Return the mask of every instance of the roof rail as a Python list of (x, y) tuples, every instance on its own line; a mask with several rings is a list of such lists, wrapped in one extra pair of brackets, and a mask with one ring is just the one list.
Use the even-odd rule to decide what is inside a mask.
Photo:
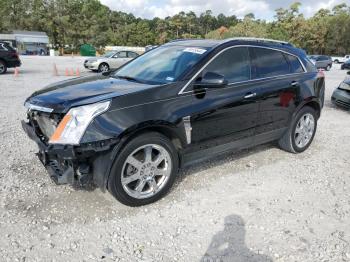
[(262, 42), (266, 42), (277, 43), (283, 45), (287, 45), (292, 46), (292, 44), (288, 42), (284, 41), (277, 40), (271, 39), (260, 38), (250, 37), (236, 37), (228, 39), (227, 39), (228, 41), (235, 40), (252, 41)]

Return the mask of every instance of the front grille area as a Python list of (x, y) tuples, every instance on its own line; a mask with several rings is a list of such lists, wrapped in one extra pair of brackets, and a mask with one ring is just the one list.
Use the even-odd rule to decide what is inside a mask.
[(54, 132), (59, 123), (62, 119), (62, 116), (59, 114), (55, 114), (38, 111), (29, 111), (28, 114), (28, 118), (34, 127), (38, 136), (43, 140), (47, 142)]
[(350, 103), (344, 102), (346, 101), (336, 100), (336, 104), (343, 107), (350, 108)]

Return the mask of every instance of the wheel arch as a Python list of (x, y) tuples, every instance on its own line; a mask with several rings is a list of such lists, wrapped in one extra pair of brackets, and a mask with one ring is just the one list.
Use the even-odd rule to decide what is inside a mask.
[(314, 109), (317, 113), (318, 118), (320, 117), (321, 113), (321, 108), (322, 110), (320, 103), (317, 98), (313, 98), (308, 100), (303, 102), (303, 103), (298, 106), (297, 111), (296, 109), (293, 115), (294, 118), (295, 116), (300, 110), (306, 106), (308, 106)]
[(179, 163), (181, 160), (180, 150), (186, 145), (186, 137), (182, 134), (181, 129), (181, 124), (180, 126), (164, 121), (145, 121), (147, 122), (140, 123), (130, 127), (122, 132), (118, 137), (119, 141), (114, 147), (110, 153), (106, 156), (102, 156), (96, 160), (94, 164), (98, 170), (96, 175), (100, 176), (94, 179), (98, 186), (104, 191), (108, 185), (108, 181), (113, 164), (117, 157), (119, 152), (134, 138), (148, 132), (156, 132), (161, 134), (168, 138), (172, 143), (177, 151), (178, 155)]

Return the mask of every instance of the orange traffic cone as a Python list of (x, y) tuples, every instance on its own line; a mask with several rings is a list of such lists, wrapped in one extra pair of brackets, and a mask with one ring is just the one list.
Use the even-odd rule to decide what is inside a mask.
[(70, 76), (74, 76), (74, 71), (71, 67), (70, 74)]
[(19, 74), (19, 70), (18, 67), (15, 67), (14, 75), (16, 78)]
[(59, 75), (58, 72), (56, 64), (54, 62), (53, 67), (53, 74), (54, 76), (58, 76)]
[(69, 76), (69, 72), (67, 67), (65, 70), (65, 76)]
[(78, 67), (76, 70), (76, 76), (80, 77), (78, 76), (80, 76), (80, 72)]

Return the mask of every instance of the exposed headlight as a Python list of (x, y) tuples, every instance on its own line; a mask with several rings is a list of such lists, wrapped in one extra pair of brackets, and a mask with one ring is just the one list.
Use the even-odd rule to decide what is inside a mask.
[(344, 82), (343, 82), (339, 85), (339, 89), (348, 90), (350, 91), (350, 85)]
[(88, 126), (95, 117), (101, 114), (106, 111), (109, 107), (111, 101), (106, 101), (104, 102), (98, 103), (71, 108), (61, 121), (54, 132), (49, 141), (50, 144), (67, 144), (78, 145)]

